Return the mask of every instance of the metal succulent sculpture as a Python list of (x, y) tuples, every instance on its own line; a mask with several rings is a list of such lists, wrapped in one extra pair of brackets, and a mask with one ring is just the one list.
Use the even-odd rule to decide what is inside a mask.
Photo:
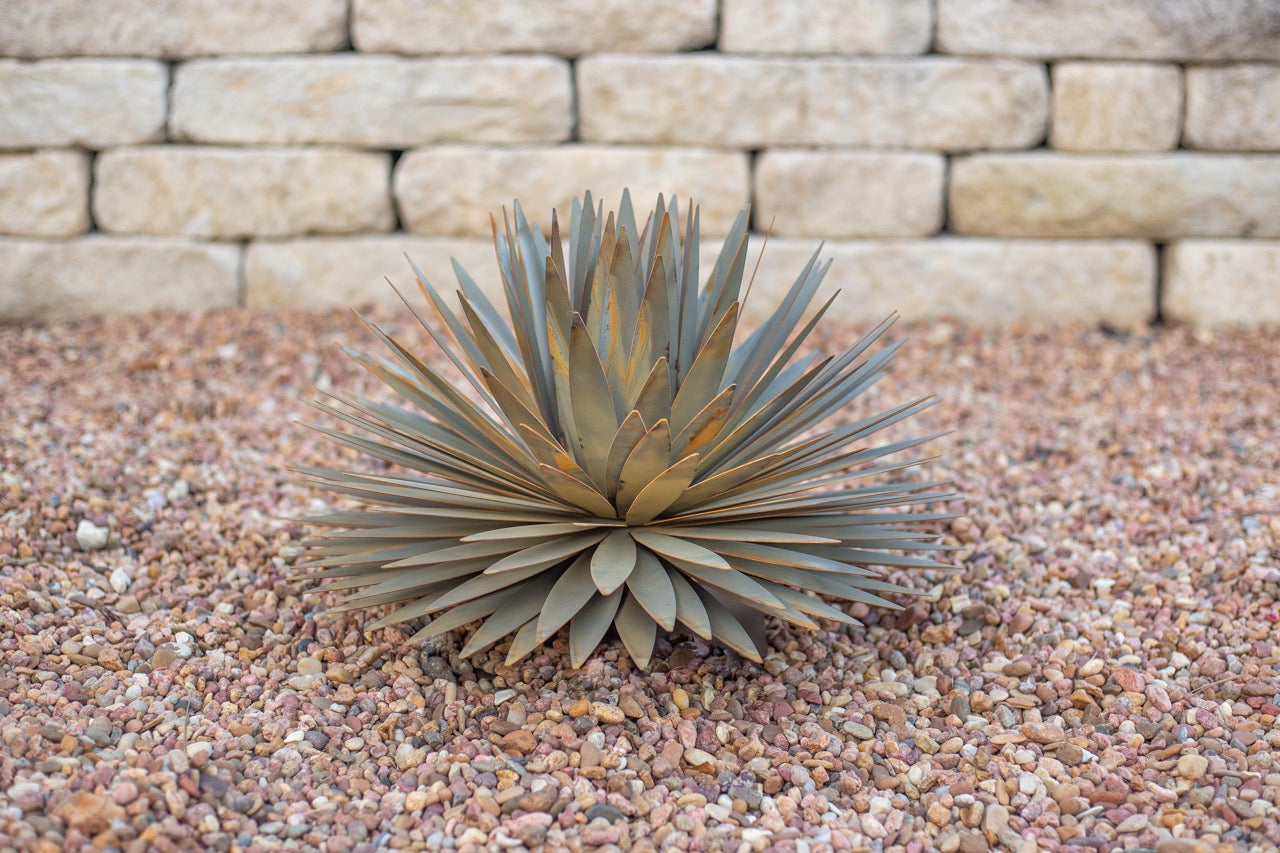
[[(817, 618), (857, 623), (824, 598), (895, 607), (879, 593), (911, 591), (883, 580), (867, 566), (946, 568), (933, 560), (901, 553), (942, 547), (919, 525), (944, 516), (906, 511), (906, 506), (940, 500), (939, 484), (879, 478), (925, 460), (886, 461), (933, 436), (875, 446), (867, 440), (933, 402), (927, 398), (817, 431), (880, 377), (898, 344), (870, 352), (893, 318), (837, 354), (799, 353), (832, 300), (808, 312), (827, 267), (815, 253), (772, 314), (735, 347), (747, 252), (747, 214), (740, 213), (701, 288), (697, 209), (681, 224), (676, 203), (659, 200), (641, 230), (625, 193), (619, 211), (603, 217), (589, 195), (574, 204), (566, 249), (554, 212), (549, 241), (527, 221), (518, 204), (494, 239), (506, 302), (506, 318), (456, 262), (457, 312), (415, 264), (418, 283), (439, 324), (409, 308), (464, 379), (458, 388), (433, 365), (372, 324), (391, 358), (346, 351), (404, 399), (400, 406), (354, 397), (316, 405), (360, 432), (315, 427), (337, 442), (392, 465), (397, 474), (302, 469), (323, 487), (370, 505), (309, 520), (338, 529), (310, 541), (309, 578), (329, 578), (329, 590), (354, 590), (338, 610), (404, 602), (373, 628), (432, 615), (415, 640), (481, 621), (461, 653), (477, 653), (513, 634), (507, 660), (520, 660), (568, 624), (571, 664), (580, 667), (613, 625), (636, 664), (647, 667), (659, 632), (683, 628), (759, 662), (760, 653), (738, 615), (744, 607), (814, 630)], [(875, 478), (870, 485), (851, 486), (851, 479)]]

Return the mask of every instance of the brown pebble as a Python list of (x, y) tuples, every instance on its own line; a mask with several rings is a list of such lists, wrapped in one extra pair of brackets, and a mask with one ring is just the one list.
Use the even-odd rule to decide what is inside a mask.
[(1177, 764), (1177, 772), (1182, 778), (1194, 781), (1204, 777), (1208, 769), (1208, 758), (1195, 754), (1187, 754), (1179, 758)]
[(713, 772), (715, 764), (715, 759), (713, 755), (699, 748), (692, 748), (684, 750), (683, 757), (685, 763), (695, 770), (702, 772)]
[(888, 722), (892, 727), (897, 728), (904, 725), (906, 721), (906, 715), (903, 709), (899, 706), (895, 704), (886, 702), (877, 702), (871, 706), (871, 715), (877, 719)]
[(531, 812), (547, 812), (556, 801), (556, 791), (549, 787), (540, 790), (529, 792), (519, 799), (517, 803), (518, 808)]
[(1085, 678), (1100, 673), (1104, 666), (1104, 662), (1100, 659), (1094, 658), (1080, 665), (1076, 673), (1078, 677)]
[(124, 810), (105, 796), (78, 790), (57, 806), (54, 812), (72, 828), (91, 836), (103, 831), (116, 819), (123, 818)]
[(1126, 666), (1113, 669), (1110, 676), (1124, 692), (1143, 692), (1145, 688), (1145, 678), (1135, 670)]
[(595, 702), (590, 705), (591, 713), (603, 724), (614, 724), (623, 722), (625, 718), (625, 714), (620, 707), (600, 702)]
[(1041, 744), (1050, 744), (1065, 740), (1066, 734), (1064, 730), (1057, 726), (1041, 722), (1033, 722), (1022, 725), (1021, 730), (1028, 739)]
[(510, 787), (499, 791), (495, 796), (495, 800), (501, 807), (509, 802), (521, 799), (526, 793), (525, 789), (517, 784)]
[(528, 729), (520, 729), (503, 735), (499, 742), (500, 747), (509, 754), (518, 755), (529, 754), (537, 745), (537, 739)]
[(1156, 853), (1214, 853), (1219, 849), (1216, 845), (1193, 838), (1166, 838), (1156, 843)]
[(579, 766), (582, 769), (588, 769), (600, 766), (602, 758), (602, 751), (590, 741), (584, 741), (581, 746), (579, 752), (580, 757)]

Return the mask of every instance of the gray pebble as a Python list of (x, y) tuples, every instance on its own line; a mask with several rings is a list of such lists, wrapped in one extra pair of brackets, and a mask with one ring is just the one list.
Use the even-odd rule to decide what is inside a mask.
[(625, 816), (618, 808), (605, 804), (598, 804), (592, 806), (587, 809), (585, 815), (589, 823), (598, 818), (603, 818), (610, 823), (621, 820), (626, 820)]
[(313, 729), (307, 731), (304, 735), (304, 740), (317, 750), (323, 751), (328, 745), (330, 738), (322, 732), (318, 730)]

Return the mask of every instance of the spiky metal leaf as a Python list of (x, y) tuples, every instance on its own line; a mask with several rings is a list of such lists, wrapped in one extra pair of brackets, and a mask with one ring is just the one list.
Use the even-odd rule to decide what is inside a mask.
[(617, 215), (595, 208), (589, 193), (573, 207), (566, 250), (554, 212), (549, 242), (527, 221), (520, 205), (494, 234), (507, 317), (456, 263), (458, 312), (415, 265), (418, 282), (438, 324), (409, 308), (462, 374), (467, 387), (454, 388), (439, 371), (374, 326), (391, 357), (351, 354), (404, 399), (405, 407), (339, 397), (347, 408), (316, 404), (365, 435), (318, 427), (328, 437), (407, 472), (399, 476), (308, 470), (323, 487), (381, 507), (313, 519), (328, 527), (347, 527), (310, 541), (311, 562), (335, 589), (353, 590), (342, 609), (401, 602), (379, 625), (432, 616), (418, 638), (484, 620), (462, 651), (475, 654), (513, 633), (509, 660), (525, 656), (567, 624), (572, 665), (581, 665), (612, 625), (639, 666), (647, 666), (658, 630), (684, 628), (759, 661), (759, 651), (735, 613), (744, 607), (811, 629), (815, 618), (857, 622), (821, 598), (896, 606), (876, 593), (909, 591), (878, 579), (868, 567), (949, 568), (946, 564), (900, 553), (941, 548), (917, 526), (946, 516), (885, 511), (944, 499), (940, 483), (880, 482), (854, 489), (848, 481), (885, 474), (923, 461), (883, 462), (927, 438), (869, 447), (866, 439), (932, 403), (924, 399), (815, 434), (813, 429), (843, 409), (881, 376), (897, 344), (867, 355), (893, 318), (841, 352), (826, 357), (797, 355), (831, 302), (808, 311), (827, 267), (814, 254), (771, 316), (735, 347), (746, 259), (748, 215), (740, 213), (704, 288), (698, 288), (698, 217), (693, 210), (681, 231), (677, 203), (659, 200), (640, 233), (627, 193)]

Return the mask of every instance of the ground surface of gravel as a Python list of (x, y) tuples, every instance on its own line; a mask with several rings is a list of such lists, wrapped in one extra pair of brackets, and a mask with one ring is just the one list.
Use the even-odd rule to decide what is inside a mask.
[(775, 626), (763, 667), (685, 637), (659, 647), (653, 673), (637, 672), (611, 639), (581, 671), (568, 671), (566, 641), (511, 668), (498, 651), (464, 662), (456, 634), (419, 650), (401, 645), (415, 627), (362, 634), (360, 615), (324, 616), (324, 601), (283, 580), (305, 528), (280, 518), (327, 508), (285, 465), (332, 461), (342, 454), (294, 424), (313, 383), (349, 390), (368, 386), (331, 340), (369, 342), (346, 313), (288, 316), (228, 312), (201, 316), (169, 315), (0, 330), (0, 849), (457, 849), (1014, 850), (1066, 847), (1175, 851), (1273, 849), (1280, 834), (1280, 556), (1280, 342), (1272, 332), (980, 332), (939, 325), (918, 326), (873, 403), (938, 392), (943, 402), (918, 418), (917, 432), (952, 428), (930, 473), (953, 479), (968, 498), (967, 515), (944, 528), (963, 572), (910, 578), (925, 593), (899, 612), (860, 612), (867, 626), (809, 634)]

